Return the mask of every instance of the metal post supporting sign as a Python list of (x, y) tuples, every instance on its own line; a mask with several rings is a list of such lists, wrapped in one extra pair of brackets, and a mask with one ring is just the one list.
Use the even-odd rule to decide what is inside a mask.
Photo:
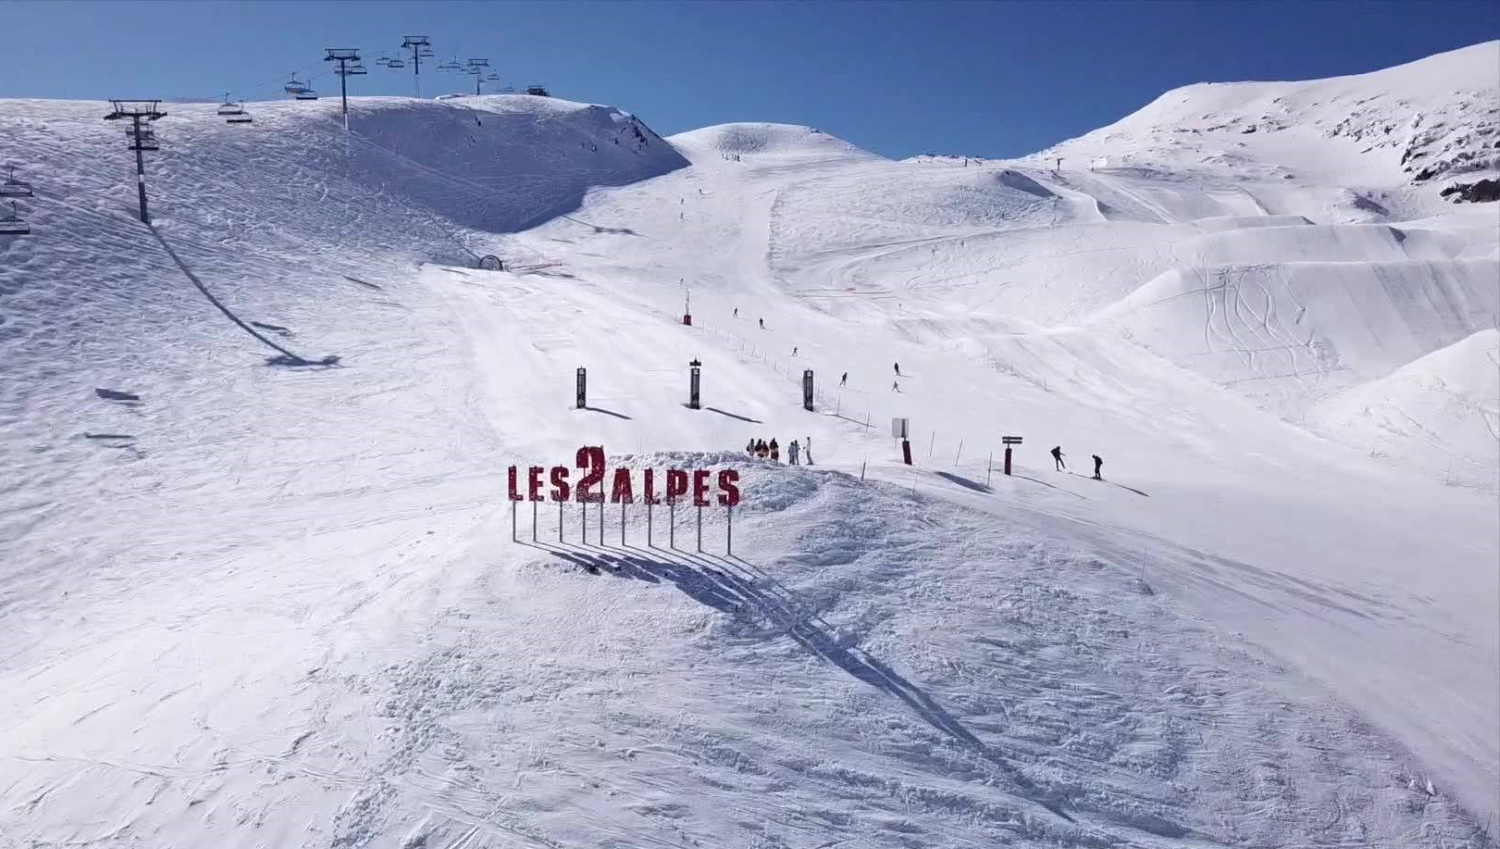
[(1004, 474), (1008, 476), (1012, 474), (1012, 446), (1017, 445), (1022, 443), (1022, 437), (1016, 436), (1002, 436), (1002, 442), (1005, 446), (1004, 453)]
[(690, 394), (688, 406), (691, 409), (701, 409), (700, 388), (700, 371), (701, 363), (695, 358), (690, 364)]
[(586, 407), (586, 367), (577, 367), (576, 388), (576, 408), (583, 409)]
[(910, 445), (909, 442), (909, 420), (905, 418), (892, 418), (892, 437), (902, 439), (902, 446), (903, 462), (907, 465), (912, 465)]
[(814, 372), (810, 368), (803, 371), (803, 405), (805, 410), (810, 411), (814, 411)]

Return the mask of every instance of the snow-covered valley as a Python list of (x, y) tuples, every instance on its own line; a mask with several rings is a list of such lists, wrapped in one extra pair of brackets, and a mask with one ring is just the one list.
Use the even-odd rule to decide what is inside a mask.
[[(932, 157), (893, 162), (806, 127), (736, 123), (663, 138), (621, 110), (538, 97), (353, 98), (347, 134), (335, 101), (248, 103), (255, 123), (228, 126), (210, 106), (169, 104), (147, 162), (154, 230), (136, 221), (133, 157), (102, 103), (4, 100), (0, 157), (36, 188), (21, 204), (33, 233), (0, 239), (0, 823), (0, 847), (921, 847), (1492, 846), (1500, 804), (1500, 228), (1496, 205), (1452, 203), (1444, 181), (1494, 178), (1500, 41), (1358, 78), (1190, 87), (1098, 132), (1014, 163)], [(570, 463), (579, 445), (604, 445), (613, 463), (741, 469), (744, 495), (728, 557), (724, 511), (707, 510), (701, 553), (683, 516), (675, 550), (637, 504), (599, 535), (579, 509), (545, 504), (513, 543), (506, 467)], [(746, 459), (747, 439), (811, 444), (812, 467)], [(1406, 108), (1422, 116), (1396, 144), (1370, 142)], [(689, 360), (703, 362), (703, 410), (686, 408)], [(910, 418), (914, 468), (889, 434), (892, 417)], [(1022, 435), (1013, 476), (1000, 472), (1001, 435)], [(803, 369), (816, 373), (816, 412), (801, 409)], [(576, 368), (588, 368), (589, 406), (573, 409)], [(1420, 181), (1405, 167), (1415, 159), (1446, 164)], [(306, 361), (292, 366), (245, 328)]]

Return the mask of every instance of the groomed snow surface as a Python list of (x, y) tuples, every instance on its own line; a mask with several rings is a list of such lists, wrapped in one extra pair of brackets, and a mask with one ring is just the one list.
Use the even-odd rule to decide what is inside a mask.
[[(37, 188), (20, 206), (35, 230), (0, 247), (0, 847), (232, 847), (874, 849), (888, 847), (1491, 847), (1500, 807), (1499, 228), (1494, 207), (1449, 205), (1381, 147), (1362, 156), (1314, 131), (1256, 151), (1254, 168), (1202, 139), (1187, 154), (1099, 131), (1066, 161), (886, 160), (811, 128), (736, 123), (663, 139), (627, 112), (549, 98), (497, 96), (438, 100), (355, 98), (347, 136), (334, 101), (249, 104), (255, 123), (229, 127), (206, 105), (171, 105), (148, 166), (155, 234), (135, 219), (133, 161), (101, 103), (4, 101), (0, 157)], [(520, 508), (513, 543), (506, 467), (567, 464), (580, 445), (605, 445), (612, 466), (739, 468), (745, 494), (727, 555), (724, 511), (693, 512), (662, 508), (625, 510), (567, 507)], [(1491, 43), (1361, 78), (1286, 86), (1402, 98), (1434, 123), (1495, 88), (1500, 45)], [(747, 460), (747, 440), (811, 441), (814, 466)], [(888, 425), (909, 417), (916, 468), (903, 466)], [(686, 408), (688, 360), (703, 361), (703, 410)], [(1001, 434), (1023, 435), (1012, 477), (998, 471)], [(801, 409), (802, 370), (816, 372), (817, 412)], [(588, 368), (589, 407), (572, 408), (576, 367)], [(505, 258), (505, 272), (476, 269), (486, 253)]]

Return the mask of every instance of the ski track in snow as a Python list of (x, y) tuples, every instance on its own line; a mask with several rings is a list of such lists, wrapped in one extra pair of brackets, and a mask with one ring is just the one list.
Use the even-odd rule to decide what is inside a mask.
[[(120, 134), (89, 104), (0, 100), (15, 134), (0, 153), (36, 185), (30, 238), (0, 240), (0, 564), (0, 847), (28, 847), (926, 847), (1485, 846), (1499, 772), (1496, 546), (1495, 232), (1471, 212), (1401, 194), (1406, 220), (1343, 212), (1347, 186), (1191, 168), (1049, 169), (1026, 163), (889, 162), (807, 128), (738, 124), (662, 139), (624, 112), (548, 99), (500, 96), (437, 102), (356, 98), (347, 138), (330, 103), (250, 104), (255, 124), (228, 128), (206, 106), (174, 105), (147, 163), (158, 242), (133, 216), (133, 176)], [(722, 513), (706, 513), (702, 553), (684, 514), (672, 549), (658, 509), (650, 547), (641, 510), (607, 513), (605, 539), (571, 507), (540, 506), (538, 543), (509, 541), (504, 467), (567, 461), (582, 443), (605, 445), (614, 464), (741, 467), (747, 495), (727, 558)], [(812, 439), (817, 466), (791, 468), (743, 459), (747, 438)], [(1105, 481), (1038, 468), (1052, 443), (1079, 465), (1103, 453)], [(338, 360), (315, 368), (271, 364), (249, 327), (300, 355)], [(1026, 435), (1012, 478), (988, 467), (997, 433)], [(917, 469), (901, 466), (884, 423), (910, 415)], [(705, 409), (684, 408), (687, 360), (705, 361)], [(244, 329), (213, 308), (162, 247), (166, 244)], [(802, 369), (818, 374), (817, 414), (799, 408)], [(573, 369), (589, 368), (589, 409), (572, 409)], [(473, 269), (482, 254), (505, 257), (506, 273)], [(682, 279), (691, 283), (693, 326), (682, 326)]]

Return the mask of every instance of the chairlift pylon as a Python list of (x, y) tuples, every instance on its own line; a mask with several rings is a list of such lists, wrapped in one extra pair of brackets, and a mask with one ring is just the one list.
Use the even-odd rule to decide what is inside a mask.
[(34, 193), (32, 187), (27, 183), (14, 178), (15, 165), (7, 165), (7, 179), (0, 186), (0, 197), (32, 197)]
[(156, 151), (160, 149), (158, 141), (151, 127), (142, 125), (138, 134), (134, 128), (125, 130), (125, 134), (131, 142), (129, 150)]
[(30, 233), (30, 225), (26, 220), (20, 217), (16, 201), (11, 201), (11, 211), (0, 217), (0, 235), (26, 235)]

